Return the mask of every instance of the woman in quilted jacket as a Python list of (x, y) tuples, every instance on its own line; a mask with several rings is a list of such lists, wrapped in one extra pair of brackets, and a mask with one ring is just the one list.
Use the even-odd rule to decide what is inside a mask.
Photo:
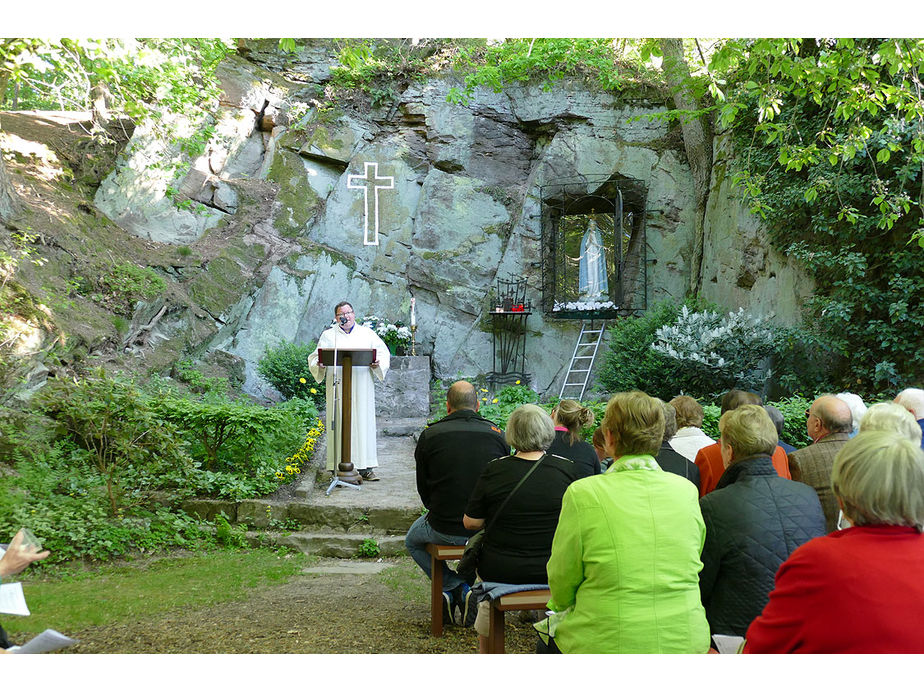
[(725, 469), (714, 491), (699, 500), (706, 529), (706, 539), (702, 556), (703, 567), (700, 577), (700, 590), (712, 634), (743, 636), (751, 622), (761, 612), (773, 588), (775, 572), (794, 549), (811, 539), (825, 534), (825, 517), (815, 490), (808, 485), (779, 477), (772, 463), (771, 456), (777, 444), (777, 429), (766, 410), (759, 405), (744, 405), (723, 414), (719, 422), (721, 452)]

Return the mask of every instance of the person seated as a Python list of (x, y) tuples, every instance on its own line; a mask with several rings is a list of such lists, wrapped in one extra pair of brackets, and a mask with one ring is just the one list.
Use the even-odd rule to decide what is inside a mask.
[(670, 442), (671, 447), (677, 452), (692, 462), (696, 460), (696, 455), (699, 450), (715, 443), (713, 439), (705, 434), (701, 428), (703, 420), (703, 408), (693, 397), (682, 395), (673, 398), (669, 403), (675, 409), (677, 430)]
[(924, 450), (924, 390), (917, 388), (907, 388), (899, 393), (893, 401), (902, 406), (912, 413), (922, 432), (922, 439), (921, 446)]
[(793, 550), (810, 539), (825, 534), (825, 518), (818, 496), (810, 486), (779, 477), (769, 458), (777, 443), (776, 428), (764, 408), (756, 405), (743, 405), (722, 415), (719, 422), (721, 450), (726, 468), (714, 491), (700, 499), (706, 534), (700, 577), (700, 591), (712, 634), (744, 636), (750, 623), (762, 610), (773, 587), (776, 571)]
[(811, 540), (795, 550), (779, 569), (769, 602), (747, 630), (744, 653), (924, 653), (924, 581), (920, 580), (924, 570), (924, 451), (902, 435), (887, 431), (862, 431), (838, 450), (831, 476), (832, 487), (843, 516), (842, 529)]
[(602, 427), (598, 427), (594, 432), (592, 438), (592, 444), (594, 448), (601, 466), (601, 473), (607, 469), (612, 460), (606, 451)]
[[(25, 531), (21, 528), (13, 538), (5, 553), (0, 558), (0, 584), (4, 579), (19, 573), (34, 562), (45, 558), (50, 554), (48, 550), (40, 551), (34, 546), (25, 541)], [(0, 626), (0, 653), (12, 646), (4, 629)]]
[[(508, 419), (505, 432), (507, 443), (515, 449), (515, 453), (489, 462), (476, 483), (464, 512), (463, 523), (467, 530), (485, 529), (482, 554), (477, 567), (477, 575), (482, 581), (515, 584), (547, 584), (546, 567), (565, 489), (578, 478), (576, 465), (567, 459), (545, 452), (555, 439), (555, 432), (551, 417), (540, 406), (525, 404), (516, 408)], [(463, 617), (463, 623), (468, 626), (472, 621), (479, 636), (479, 652), (487, 652), (489, 607), (486, 601), (479, 604), (476, 619), (469, 599)], [(528, 478), (517, 488), (527, 474)]]
[(835, 397), (846, 403), (851, 412), (852, 420), (852, 429), (848, 436), (852, 438), (858, 433), (860, 421), (867, 411), (867, 407), (860, 397), (853, 393), (846, 392), (836, 393)]
[(555, 438), (547, 452), (571, 460), (576, 465), (579, 478), (601, 473), (601, 467), (599, 459), (592, 445), (582, 440), (580, 434), (582, 429), (594, 423), (594, 415), (592, 411), (574, 400), (564, 399), (553, 409), (551, 415), (555, 430)]
[(849, 434), (852, 429), (852, 415), (847, 404), (840, 399), (830, 394), (824, 394), (815, 399), (806, 413), (806, 433), (813, 442), (809, 445), (796, 451), (789, 456), (791, 478), (814, 487), (825, 513), (827, 532), (836, 530), (838, 511), (837, 504), (831, 489), (831, 472), (837, 452), (850, 438)]
[(705, 653), (709, 648), (709, 629), (699, 593), (698, 577), (705, 530), (694, 485), (677, 475), (664, 472), (654, 459), (663, 439), (664, 417), (661, 403), (641, 391), (615, 394), (609, 401), (603, 423), (605, 442), (614, 462), (605, 473), (576, 481), (566, 490), (547, 568), (551, 597), (548, 606), (556, 614), (535, 625), (540, 634), (536, 652), (591, 653)]
[(777, 408), (771, 405), (764, 405), (764, 408), (776, 428), (778, 437), (778, 445), (786, 452), (787, 456), (798, 448), (784, 441), (782, 438), (785, 420), (781, 411)]
[(665, 419), (665, 430), (660, 449), (656, 456), (657, 463), (664, 470), (682, 476), (690, 481), (699, 489), (699, 471), (693, 462), (673, 449), (670, 442), (677, 430), (676, 412), (673, 406), (658, 399), (661, 404)]
[(860, 422), (859, 432), (874, 430), (892, 431), (904, 436), (916, 444), (920, 444), (922, 433), (920, 428), (912, 413), (900, 405), (893, 402), (882, 402), (871, 405)]
[[(725, 469), (721, 454), (720, 444), (716, 443), (700, 450), (696, 455), (695, 462), (700, 471), (700, 493), (701, 497), (714, 490)], [(753, 393), (734, 389), (724, 395), (721, 404), (721, 415), (744, 404), (762, 405), (761, 397)], [(792, 479), (787, 454), (778, 444), (771, 455), (771, 460), (779, 476), (786, 479)]]
[[(472, 533), (463, 526), (463, 512), (472, 490), (482, 471), (491, 460), (507, 455), (510, 451), (503, 433), (495, 424), (479, 415), (479, 400), (474, 386), (466, 381), (457, 381), (450, 386), (446, 399), (447, 415), (421, 432), (415, 450), (416, 478), (418, 493), (427, 512), (416, 519), (407, 532), (405, 544), (409, 554), (426, 575), (431, 578), (431, 558), (426, 544), (465, 545)], [(443, 594), (443, 623), (454, 623), (457, 608), (462, 614), (469, 595), (470, 585), (444, 562), (442, 574)]]

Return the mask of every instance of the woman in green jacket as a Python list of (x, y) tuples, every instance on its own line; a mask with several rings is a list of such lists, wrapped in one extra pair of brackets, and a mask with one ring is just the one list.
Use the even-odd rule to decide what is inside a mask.
[(536, 625), (540, 633), (538, 652), (591, 653), (706, 653), (710, 646), (710, 634), (698, 584), (705, 530), (696, 487), (687, 479), (661, 470), (653, 457), (659, 449), (665, 423), (660, 401), (637, 391), (617, 394), (609, 401), (602, 427), (608, 452), (615, 460), (605, 473), (573, 482), (565, 494), (547, 568), (553, 615)]

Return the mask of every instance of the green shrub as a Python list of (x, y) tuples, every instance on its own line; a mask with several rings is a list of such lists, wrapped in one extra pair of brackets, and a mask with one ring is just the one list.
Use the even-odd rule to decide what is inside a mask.
[(71, 462), (75, 464), (91, 465), (104, 481), (110, 503), (111, 514), (115, 514), (122, 494), (121, 481), (123, 475), (132, 468), (148, 470), (154, 479), (160, 469), (189, 467), (191, 460), (178, 442), (175, 427), (159, 418), (138, 389), (132, 383), (110, 377), (100, 370), (92, 376), (79, 380), (55, 379), (36, 396), (36, 404), (43, 413), (56, 421), (63, 428), (63, 439), (72, 443)]
[(297, 399), (273, 407), (269, 407), (223, 398), (214, 398), (210, 400), (196, 400), (174, 396), (161, 399), (153, 404), (159, 415), (182, 431), (189, 441), (193, 457), (203, 462), (207, 471), (217, 471), (253, 473), (266, 466), (267, 462), (279, 456), (279, 452), (297, 449), (309, 427), (317, 417), (317, 412), (312, 403)]
[(229, 385), (228, 379), (219, 377), (208, 377), (195, 367), (191, 359), (184, 359), (177, 362), (174, 369), (179, 380), (189, 385), (190, 389), (194, 392), (199, 393), (227, 393)]
[(296, 397), (314, 402), (319, 407), (323, 405), (325, 396), (325, 382), (316, 383), (308, 368), (308, 357), (314, 352), (316, 344), (303, 345), (282, 341), (278, 346), (267, 348), (258, 363), (258, 373), (287, 399)]
[(806, 447), (813, 442), (806, 431), (806, 417), (805, 412), (811, 405), (814, 398), (807, 398), (802, 396), (794, 395), (777, 401), (767, 402), (780, 410), (784, 418), (784, 426), (781, 438), (786, 442), (798, 448)]
[(679, 394), (675, 384), (679, 376), (667, 355), (650, 349), (658, 329), (675, 321), (684, 305), (696, 310), (701, 303), (692, 301), (680, 305), (668, 300), (655, 304), (641, 316), (622, 318), (607, 330), (606, 348), (602, 355), (602, 362), (596, 376), (596, 389), (611, 393), (635, 390), (641, 390), (652, 396), (668, 400)]
[[(805, 423), (805, 412), (814, 400), (799, 396), (792, 396), (778, 401), (769, 401), (764, 403), (773, 406), (780, 410), (784, 418), (784, 426), (781, 439), (797, 448), (802, 448), (812, 443), (807, 434)], [(704, 414), (702, 429), (706, 435), (718, 440), (720, 435), (718, 425), (721, 411), (719, 406), (714, 404), (707, 404), (703, 406)]]
[(506, 422), (513, 410), (522, 404), (529, 403), (538, 403), (539, 398), (538, 394), (528, 387), (521, 385), (509, 385), (500, 389), (493, 397), (486, 388), (480, 388), (477, 393), (481, 402), (479, 412), (484, 417), (502, 428), (506, 427)]
[(381, 550), (376, 540), (372, 538), (365, 538), (361, 544), (356, 554), (360, 557), (374, 558), (380, 555)]
[(815, 333), (803, 328), (779, 328), (772, 358), (772, 368), (770, 396), (777, 398), (783, 398), (795, 395), (805, 395), (816, 392), (837, 391), (835, 373), (845, 368), (843, 358), (831, 349), (829, 345)]
[(721, 410), (719, 406), (714, 404), (705, 404), (703, 407), (703, 423), (701, 427), (705, 434), (717, 441), (719, 438), (719, 433), (718, 422), (721, 414)]
[(0, 477), (0, 537), (10, 538), (21, 527), (29, 527), (51, 553), (48, 562), (61, 562), (75, 558), (105, 559), (143, 550), (152, 551), (169, 547), (201, 547), (213, 543), (207, 529), (181, 511), (155, 506), (151, 508), (128, 502), (111, 514), (109, 499), (105, 489), (105, 479), (89, 466), (76, 464), (69, 441), (59, 441), (50, 451), (16, 463), (16, 475)]
[(148, 267), (142, 267), (132, 263), (121, 263), (113, 267), (110, 272), (102, 276), (99, 281), (100, 288), (108, 294), (107, 301), (113, 308), (130, 311), (132, 304), (138, 300), (149, 300), (162, 294), (166, 289), (166, 282), (156, 271)]

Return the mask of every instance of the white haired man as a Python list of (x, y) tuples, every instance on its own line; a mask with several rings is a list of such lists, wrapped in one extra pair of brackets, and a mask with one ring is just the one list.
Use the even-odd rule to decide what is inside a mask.
[(924, 450), (924, 390), (916, 388), (907, 388), (897, 395), (894, 402), (904, 407), (911, 412), (922, 430), (922, 441), (921, 446)]

